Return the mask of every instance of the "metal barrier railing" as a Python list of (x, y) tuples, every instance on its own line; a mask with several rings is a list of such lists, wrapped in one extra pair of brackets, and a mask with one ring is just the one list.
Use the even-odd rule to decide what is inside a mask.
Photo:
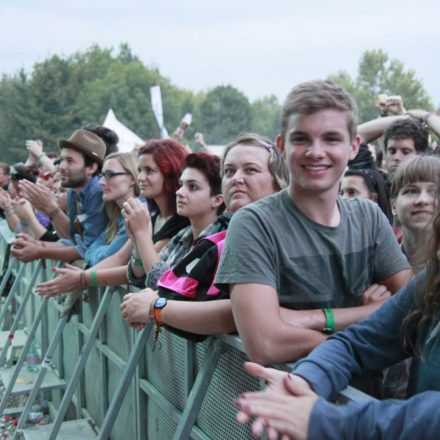
[[(121, 318), (119, 306), (125, 292), (121, 287), (110, 291), (96, 338), (90, 339), (93, 321), (105, 295), (104, 291), (93, 289), (89, 290), (90, 303), (83, 303), (80, 314), (74, 316), (66, 323), (61, 339), (53, 353), (53, 363), (61, 378), (66, 382), (68, 391), (73, 376), (77, 386), (71, 387), (72, 403), (62, 398), (62, 392), (58, 390), (46, 392), (52, 417), (60, 425), (62, 418), (55, 418), (61, 403), (68, 419), (88, 418), (94, 426), (99, 438), (149, 440), (192, 438), (197, 439), (252, 439), (248, 426), (240, 426), (235, 421), (235, 410), (233, 403), (238, 394), (244, 391), (260, 389), (264, 384), (259, 380), (248, 376), (241, 366), (246, 359), (240, 337), (225, 335), (210, 338), (200, 343), (193, 343), (164, 330), (160, 336), (160, 343), (153, 352), (153, 342), (147, 330), (138, 333), (127, 327)], [(45, 352), (59, 321), (60, 304), (55, 298), (48, 301), (37, 337), (39, 347)], [(21, 302), (30, 280), (41, 263), (37, 262), (23, 264), (11, 259), (10, 267), (14, 275), (20, 273), (17, 301)], [(24, 320), (29, 328), (43, 300), (33, 294), (31, 300), (27, 302)], [(341, 394), (345, 400), (360, 400), (370, 397), (350, 387)], [(83, 366), (82, 374), (78, 374), (77, 361), (88, 340), (92, 348)], [(53, 276), (49, 262), (43, 266), (42, 274), (34, 276), (37, 281)], [(131, 367), (133, 374), (127, 374), (129, 357), (137, 347), (139, 356)], [(0, 229), (0, 253), (5, 252), (10, 241), (4, 238)]]

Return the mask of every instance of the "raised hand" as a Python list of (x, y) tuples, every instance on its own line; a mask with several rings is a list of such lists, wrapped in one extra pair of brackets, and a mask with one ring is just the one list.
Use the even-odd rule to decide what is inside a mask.
[(26, 147), (31, 154), (36, 158), (40, 157), (43, 153), (43, 142), (40, 140), (26, 140)]
[(124, 217), (126, 227), (128, 227), (127, 232), (131, 238), (135, 239), (138, 234), (147, 232), (151, 234), (151, 219), (149, 210), (147, 205), (134, 198), (130, 198), (123, 204), (123, 208), (121, 212)]
[(56, 196), (51, 190), (44, 186), (35, 184), (27, 180), (20, 180), (19, 185), (19, 190), (20, 196), (30, 201), (33, 206), (38, 210), (43, 212), (47, 215), (49, 215), (55, 211), (59, 207)]
[(27, 200), (23, 198), (18, 198), (20, 199), (15, 199), (11, 201), (12, 206), (14, 210), (18, 217), (22, 220), (27, 221), (33, 217), (34, 215), (33, 209), (31, 203)]

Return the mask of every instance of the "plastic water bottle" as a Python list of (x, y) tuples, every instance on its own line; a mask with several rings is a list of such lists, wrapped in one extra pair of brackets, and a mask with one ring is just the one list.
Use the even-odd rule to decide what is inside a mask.
[(33, 340), (31, 344), (28, 352), (26, 357), (27, 369), (28, 371), (33, 372), (38, 372), (39, 370), (40, 361), (35, 340)]

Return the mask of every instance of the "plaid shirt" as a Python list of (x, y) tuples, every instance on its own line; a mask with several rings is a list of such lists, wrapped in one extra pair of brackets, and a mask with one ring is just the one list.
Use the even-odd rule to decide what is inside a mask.
[[(190, 225), (177, 233), (159, 253), (160, 260), (153, 265), (145, 277), (139, 278), (134, 277), (129, 261), (127, 274), (129, 283), (137, 287), (141, 287), (145, 281), (144, 286), (149, 288), (156, 289), (158, 280), (161, 278), (164, 272), (172, 267), (188, 253), (194, 244), (193, 233)], [(226, 229), (229, 222), (229, 215), (222, 215), (217, 220), (206, 227), (197, 238), (197, 240), (216, 233)]]

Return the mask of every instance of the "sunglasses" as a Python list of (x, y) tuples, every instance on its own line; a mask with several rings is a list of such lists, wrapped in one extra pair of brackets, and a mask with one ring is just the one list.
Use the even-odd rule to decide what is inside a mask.
[(117, 176), (122, 175), (128, 175), (128, 173), (124, 172), (115, 172), (108, 170), (100, 174), (100, 178), (101, 177), (108, 181), (109, 180)]

